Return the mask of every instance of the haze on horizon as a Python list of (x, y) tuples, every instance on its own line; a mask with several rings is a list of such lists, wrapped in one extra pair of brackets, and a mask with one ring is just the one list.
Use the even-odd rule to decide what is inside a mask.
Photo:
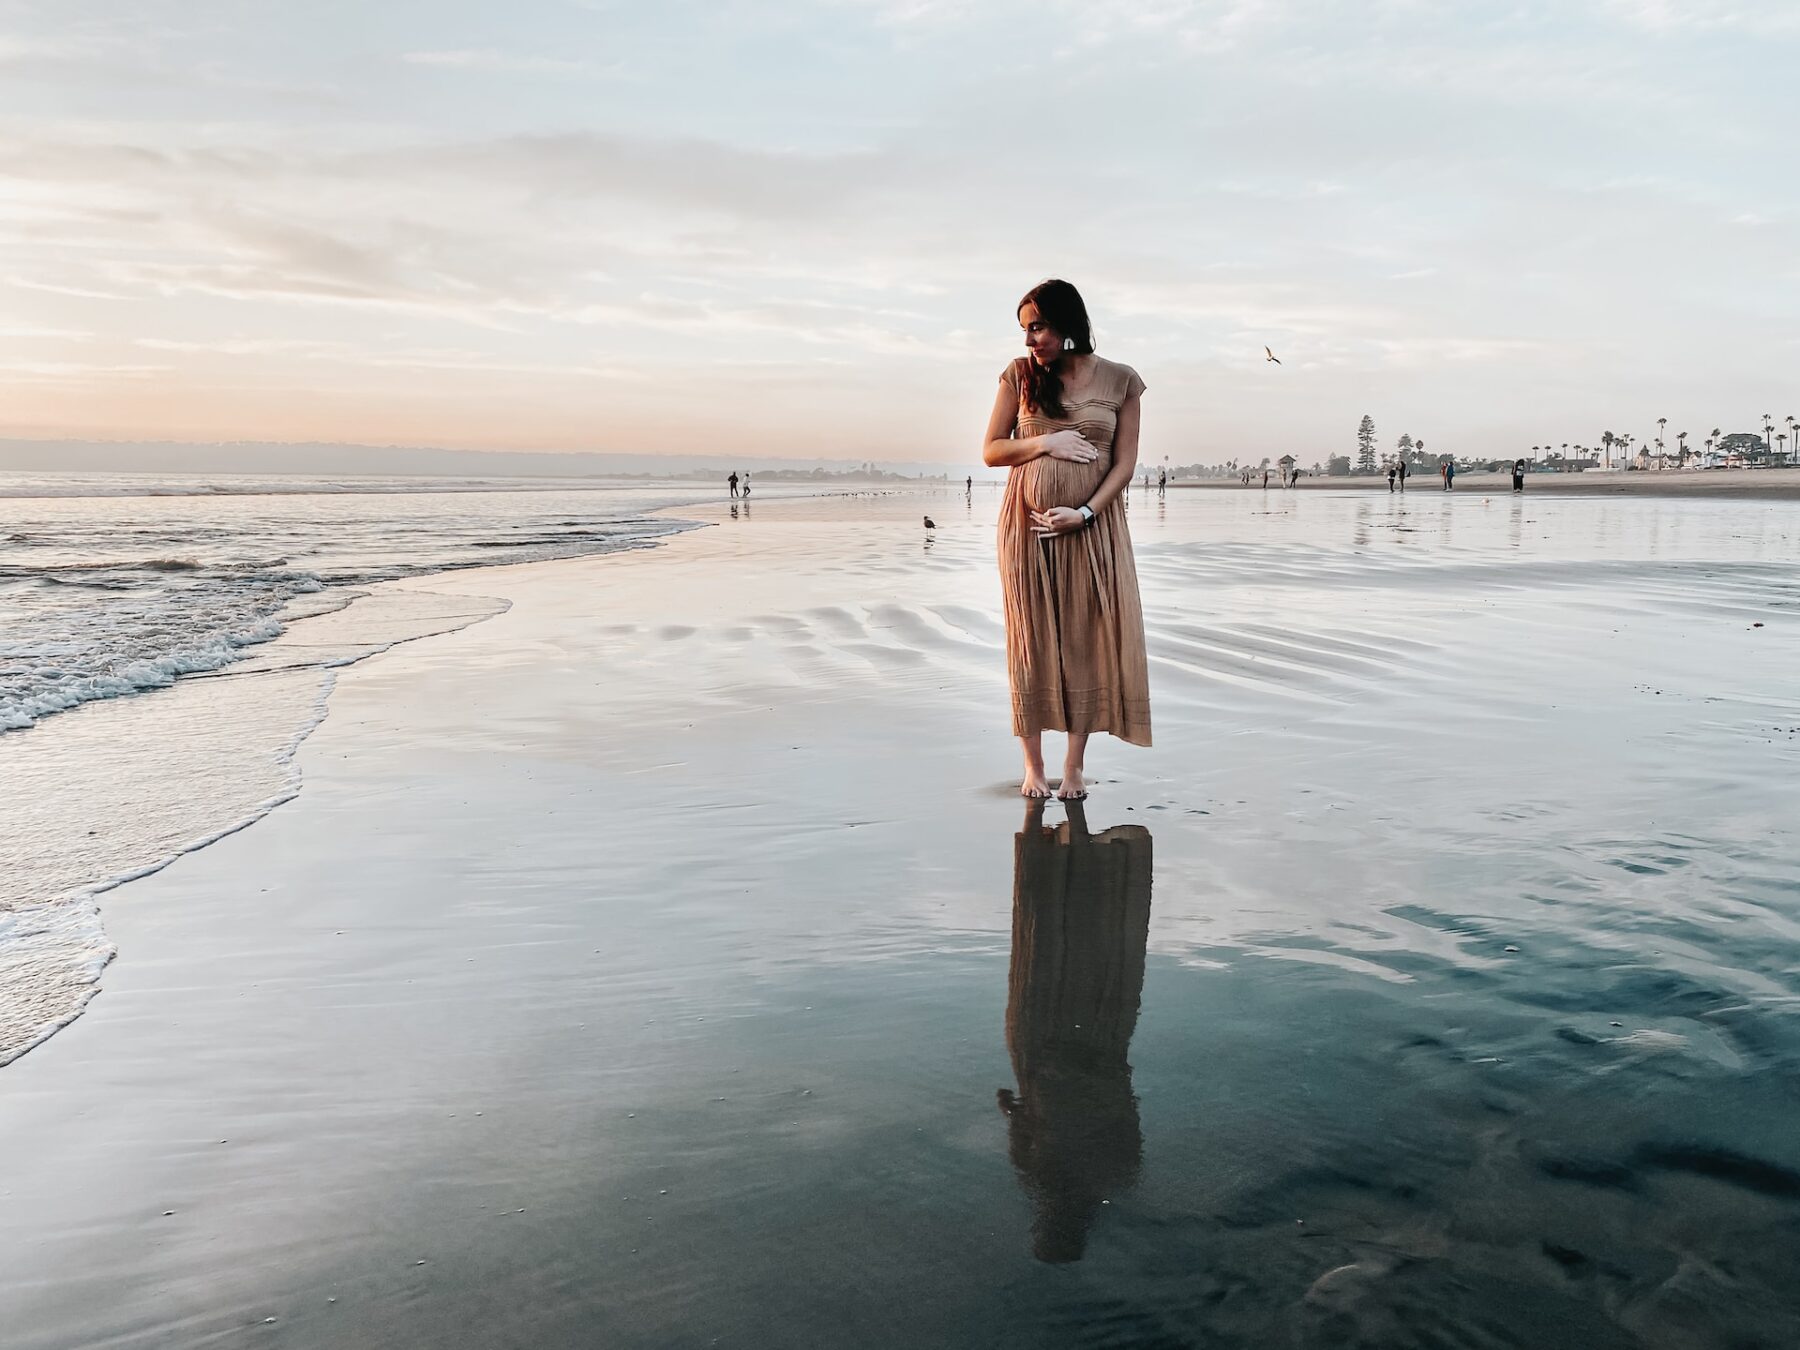
[(999, 370), (1020, 345), (1011, 307), (1042, 276), (1068, 276), (1087, 293), (1105, 353), (1146, 375), (1145, 455), (1181, 461), (1350, 452), (1365, 411), (1386, 447), (1403, 431), (1458, 454), (1504, 455), (1613, 432), (1760, 430), (1760, 414), (1800, 413), (1800, 189), (1792, 169), (1800, 8), (1783, 0), (1568, 0), (1490, 7), (1314, 0), (816, 0), (760, 5), (541, 0), (249, 8), (220, 0), (0, 1), (0, 437), (142, 440), (260, 440), (968, 462)]

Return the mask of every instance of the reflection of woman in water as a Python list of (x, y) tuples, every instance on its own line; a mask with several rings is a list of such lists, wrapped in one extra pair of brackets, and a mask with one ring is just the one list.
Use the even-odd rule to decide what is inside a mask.
[(1097, 356), (1085, 303), (1071, 284), (1052, 279), (1028, 291), (1016, 310), (1028, 352), (1003, 370), (984, 440), (984, 463), (1011, 468), (1000, 512), (998, 549), (1004, 600), (1013, 733), (1021, 739), (1025, 765), (1021, 791), (1027, 797), (1049, 796), (1041, 736), (1045, 730), (1069, 733), (1058, 796), (1085, 797), (1084, 756), (1089, 734), (1105, 731), (1138, 746), (1151, 743), (1148, 670), (1137, 576), (1121, 494), (1130, 482), (1137, 455), (1142, 380), (1132, 368)]
[(1042, 802), (1031, 803), (1016, 841), (1012, 956), (1005, 1032), (1019, 1090), (1000, 1089), (998, 1101), (1009, 1122), (1010, 1157), (1034, 1206), (1033, 1250), (1041, 1261), (1060, 1263), (1079, 1260), (1102, 1201), (1118, 1195), (1136, 1180), (1141, 1154), (1141, 1134), (1127, 1053), (1139, 1010), (1145, 967), (1152, 875), (1151, 835), (1143, 826), (1121, 826), (1090, 836), (1079, 803), (1069, 806), (1069, 822), (1053, 830), (1042, 826)]

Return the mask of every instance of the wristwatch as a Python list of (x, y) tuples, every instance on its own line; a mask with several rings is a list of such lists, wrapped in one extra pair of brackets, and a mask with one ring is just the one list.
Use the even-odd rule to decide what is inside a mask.
[(1092, 508), (1088, 504), (1084, 504), (1076, 508), (1078, 512), (1083, 518), (1083, 524), (1091, 523), (1094, 519), (1096, 514)]

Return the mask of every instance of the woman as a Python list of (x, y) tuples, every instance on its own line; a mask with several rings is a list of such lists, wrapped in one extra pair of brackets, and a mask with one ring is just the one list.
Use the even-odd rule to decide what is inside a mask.
[(1147, 662), (1136, 573), (1121, 495), (1137, 463), (1142, 381), (1132, 368), (1096, 356), (1087, 310), (1075, 286), (1051, 279), (1028, 291), (1016, 310), (1028, 352), (1003, 370), (984, 445), (984, 463), (1011, 468), (999, 518), (999, 558), (1005, 606), (1013, 733), (1022, 741), (1025, 771), (1020, 793), (1033, 799), (1050, 796), (1042, 749), (1043, 730), (1067, 731), (1068, 745), (1057, 796), (1070, 800), (1085, 798), (1084, 751), (1090, 734), (1105, 731), (1136, 745), (1151, 744)]

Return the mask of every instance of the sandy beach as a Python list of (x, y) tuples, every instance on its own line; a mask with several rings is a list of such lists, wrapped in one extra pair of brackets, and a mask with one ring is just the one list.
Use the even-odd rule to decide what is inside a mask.
[(709, 525), (634, 552), (436, 575), (425, 590), (489, 617), (348, 667), (296, 759), (301, 790), (254, 825), (102, 898), (115, 958), (84, 1016), (0, 1072), (0, 1317), (8, 1350), (105, 1347), (1264, 1346), (1770, 1347), (1800, 1343), (1800, 1149), (1792, 1126), (1800, 1051), (1800, 890), (1796, 890), (1800, 514), (1781, 501), (1591, 499), (1637, 473), (1482, 502), (1481, 493), (1178, 492), (1131, 504), (1150, 637), (1155, 748), (1095, 745), (1093, 799), (1031, 819), (1016, 795), (992, 546), (997, 490), (832, 497), (684, 511)]
[[(1575, 473), (1528, 473), (1524, 492), (1594, 496), (1662, 496), (1785, 501), (1800, 499), (1800, 468), (1698, 470), (1590, 471)], [(1385, 476), (1330, 477), (1305, 474), (1295, 486), (1297, 491), (1388, 492)], [(1453, 491), (1484, 494), (1512, 493), (1510, 474), (1458, 473)], [(1248, 487), (1233, 478), (1221, 479), (1177, 480), (1171, 487), (1262, 491), (1260, 477)], [(1413, 473), (1406, 492), (1442, 491), (1437, 473)], [(1282, 490), (1275, 476), (1268, 490)]]

